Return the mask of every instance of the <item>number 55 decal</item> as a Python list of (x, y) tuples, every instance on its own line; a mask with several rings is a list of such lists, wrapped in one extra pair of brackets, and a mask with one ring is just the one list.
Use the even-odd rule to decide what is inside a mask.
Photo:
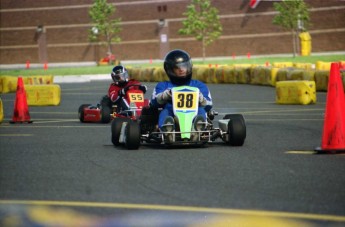
[(129, 96), (130, 102), (140, 102), (144, 100), (143, 95), (139, 93), (133, 93), (129, 94)]

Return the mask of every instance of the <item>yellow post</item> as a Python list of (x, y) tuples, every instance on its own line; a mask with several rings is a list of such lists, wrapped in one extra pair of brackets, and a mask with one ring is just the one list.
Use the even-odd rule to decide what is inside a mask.
[(303, 32), (299, 34), (299, 36), (301, 43), (301, 56), (309, 56), (311, 53), (312, 46), (311, 43), (311, 37), (309, 33), (307, 32)]

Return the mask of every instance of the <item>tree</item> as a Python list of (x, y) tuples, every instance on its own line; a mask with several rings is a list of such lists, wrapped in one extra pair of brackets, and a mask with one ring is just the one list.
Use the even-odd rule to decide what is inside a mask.
[(297, 43), (298, 37), (297, 35), (300, 29), (301, 30), (305, 31), (309, 24), (309, 19), (310, 21), (308, 7), (303, 0), (283, 0), (280, 2), (276, 2), (273, 4), (274, 8), (278, 11), (278, 15), (273, 18), (273, 24), (282, 26), (284, 28), (291, 31), (293, 44), (293, 57), (295, 57), (297, 52)]
[(219, 19), (218, 10), (214, 7), (211, 6), (210, 0), (193, 0), (191, 4), (187, 6), (187, 11), (183, 15), (188, 17), (183, 21), (183, 28), (179, 30), (179, 34), (186, 35), (190, 35), (194, 36), (197, 40), (202, 42), (202, 48), (203, 60), (205, 60), (206, 52), (206, 47), (217, 39), (222, 33), (222, 26)]
[(112, 19), (113, 14), (116, 12), (116, 6), (107, 3), (107, 0), (94, 0), (93, 4), (89, 11), (89, 15), (91, 19), (94, 24), (94, 27), (90, 28), (89, 33), (89, 41), (105, 41), (108, 49), (107, 54), (112, 56), (112, 42), (116, 43), (121, 41), (119, 34), (121, 30), (120, 24), (121, 18)]

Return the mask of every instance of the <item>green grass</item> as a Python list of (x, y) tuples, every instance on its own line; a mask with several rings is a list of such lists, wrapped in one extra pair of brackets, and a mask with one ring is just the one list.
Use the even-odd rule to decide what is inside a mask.
[[(267, 62), (271, 63), (276, 62), (289, 62), (308, 63), (312, 63), (314, 64), (318, 61), (330, 62), (345, 61), (345, 55), (321, 55), (317, 56), (299, 56), (294, 58), (292, 57), (255, 57), (249, 59), (245, 58), (239, 58), (233, 59), (230, 57), (227, 59), (221, 59), (207, 60), (204, 62), (195, 60), (193, 63), (194, 65), (207, 64), (231, 65), (234, 64), (264, 64)], [(65, 67), (55, 68), (51, 67), (46, 70), (40, 69), (23, 69), (1, 70), (0, 75), (16, 76), (21, 75), (21, 76), (38, 75), (79, 75), (102, 74), (108, 74), (111, 70), (113, 66), (85, 66), (81, 67)], [(155, 62), (151, 64), (149, 63), (135, 64), (126, 64), (125, 67), (155, 67), (162, 66), (162, 63)]]
[(228, 60), (227, 59), (226, 64), (247, 64), (245, 63), (252, 64), (264, 64), (267, 62), (271, 63), (276, 62), (284, 62), (305, 63), (311, 63), (315, 64), (318, 61), (330, 62), (345, 61), (345, 55), (321, 55), (319, 56), (298, 56), (294, 58), (292, 57), (262, 57), (254, 58), (246, 59), (248, 58), (242, 59)]

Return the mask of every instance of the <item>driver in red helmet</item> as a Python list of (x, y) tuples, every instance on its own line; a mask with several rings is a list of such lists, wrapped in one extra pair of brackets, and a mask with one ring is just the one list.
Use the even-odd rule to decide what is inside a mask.
[(117, 105), (119, 111), (129, 110), (129, 103), (124, 98), (125, 96), (127, 91), (131, 89), (135, 89), (136, 85), (138, 85), (136, 89), (140, 89), (145, 94), (147, 90), (147, 86), (143, 85), (138, 81), (134, 79), (129, 79), (129, 75), (127, 70), (124, 66), (120, 65), (116, 65), (112, 70), (111, 75), (113, 81), (114, 82), (110, 84), (108, 91), (108, 95), (104, 96), (101, 102), (101, 105), (106, 105), (110, 107), (111, 109), (112, 105)]

